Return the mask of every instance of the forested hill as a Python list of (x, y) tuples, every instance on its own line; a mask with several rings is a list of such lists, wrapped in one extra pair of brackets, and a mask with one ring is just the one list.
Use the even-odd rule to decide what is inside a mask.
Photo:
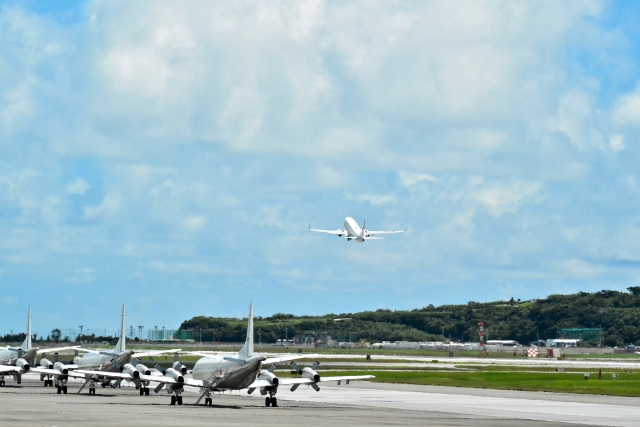
[[(388, 340), (441, 341), (444, 336), (453, 340), (477, 341), (477, 323), (483, 321), (491, 339), (512, 339), (525, 343), (535, 340), (537, 335), (542, 339), (555, 338), (559, 328), (603, 328), (603, 344), (611, 346), (640, 342), (640, 287), (630, 287), (626, 293), (606, 290), (594, 293), (581, 292), (573, 295), (552, 295), (544, 299), (525, 301), (514, 300), (483, 303), (472, 302), (462, 305), (429, 306), (409, 311), (380, 310), (356, 313), (329, 314), (322, 316), (297, 316), (279, 313), (269, 317), (255, 319), (255, 338), (265, 343), (273, 342), (277, 339), (297, 335), (314, 336), (319, 339), (326, 333), (334, 339), (345, 341), (356, 338), (374, 341)], [(242, 319), (219, 318), (199, 316), (183, 322), (180, 328), (198, 331), (201, 327), (202, 341), (216, 341), (239, 342), (244, 340), (246, 321)]]

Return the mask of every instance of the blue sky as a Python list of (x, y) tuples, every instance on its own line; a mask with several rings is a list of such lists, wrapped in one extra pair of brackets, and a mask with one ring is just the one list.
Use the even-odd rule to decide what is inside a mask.
[[(640, 11), (635, 2), (476, 2), (325, 2), (321, 1), (269, 2), (57, 2), (7, 1), (0, 8), (0, 331), (23, 330), (28, 305), (32, 305), (35, 331), (76, 327), (117, 329), (120, 304), (127, 303), (129, 324), (173, 327), (195, 315), (242, 316), (253, 299), (257, 315), (339, 313), (381, 308), (408, 309), (443, 304), (624, 288), (640, 285), (640, 85), (640, 33), (634, 19)], [(346, 216), (367, 220), (368, 229), (408, 228), (408, 234), (360, 244), (309, 232), (306, 227), (339, 228)]]

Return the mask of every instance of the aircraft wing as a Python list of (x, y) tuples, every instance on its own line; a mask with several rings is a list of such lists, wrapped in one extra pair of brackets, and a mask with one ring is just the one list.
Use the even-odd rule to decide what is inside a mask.
[(192, 355), (204, 357), (211, 357), (220, 356), (223, 354), (235, 354), (237, 353), (233, 353), (213, 352), (208, 352), (210, 353), (201, 352), (185, 351), (181, 353)]
[(246, 388), (252, 389), (250, 388), (259, 388), (272, 386), (272, 385), (269, 381), (265, 380), (258, 380), (260, 379), (256, 380)]
[(334, 235), (348, 235), (348, 232), (345, 230), (327, 230), (315, 229), (311, 229), (309, 226), (309, 230), (312, 231), (317, 232), (321, 232)]
[(296, 354), (294, 355), (289, 355), (281, 357), (276, 357), (268, 358), (262, 362), (264, 366), (265, 365), (275, 364), (287, 361), (305, 358), (316, 358), (320, 355), (316, 354)]
[(74, 373), (69, 373), (68, 375), (81, 378), (86, 378), (86, 374), (91, 376), (94, 375), (107, 378), (128, 379), (132, 379), (130, 380), (136, 379), (132, 375), (128, 374), (112, 372), (102, 371), (77, 370), (72, 372)]
[(405, 230), (401, 230), (381, 231), (372, 231), (366, 230), (365, 235), (367, 236), (378, 235), (389, 234), (402, 233), (406, 232), (406, 227)]
[(0, 366), (0, 374), (4, 373), (8, 373), (12, 372), (21, 373), (22, 371), (23, 370), (19, 367), (17, 366)]
[(138, 357), (144, 357), (160, 355), (167, 353), (174, 353), (179, 352), (182, 350), (180, 349), (170, 349), (168, 350), (155, 350), (140, 353), (136, 352), (132, 353), (135, 354), (137, 358)]
[[(363, 375), (361, 376), (339, 376), (321, 377), (318, 382), (340, 381), (347, 380), (352, 381), (370, 379), (376, 377), (372, 375)], [(279, 383), (282, 385), (305, 384), (312, 384), (317, 382), (310, 378), (279, 378)]]
[(68, 346), (68, 347), (48, 348), (39, 349), (37, 350), (37, 354), (47, 353), (54, 352), (58, 352), (60, 351), (73, 349), (76, 350), (81, 350), (81, 346)]
[(87, 349), (80, 347), (76, 349), (81, 352), (91, 353), (98, 354), (102, 352), (98, 350), (95, 350)]
[(59, 370), (44, 368), (35, 367), (30, 369), (30, 372), (40, 373), (43, 374), (58, 375), (62, 375), (62, 372), (58, 371)]

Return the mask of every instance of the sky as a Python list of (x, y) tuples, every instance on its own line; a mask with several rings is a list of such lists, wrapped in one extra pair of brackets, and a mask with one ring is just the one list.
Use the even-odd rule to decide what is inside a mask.
[[(640, 36), (638, 2), (576, 1), (241, 1), (8, 1), (0, 2), (0, 334), (25, 330), (27, 307), (32, 306), (34, 332), (46, 333), (54, 327), (118, 330), (121, 304), (126, 304), (128, 324), (174, 328), (194, 315), (245, 317), (251, 300), (260, 317), (280, 312), (313, 315), (382, 309), (403, 310), (438, 305), (626, 288), (640, 285)], [(407, 233), (361, 244), (309, 231), (307, 227), (339, 229), (348, 215), (372, 230), (407, 229)]]

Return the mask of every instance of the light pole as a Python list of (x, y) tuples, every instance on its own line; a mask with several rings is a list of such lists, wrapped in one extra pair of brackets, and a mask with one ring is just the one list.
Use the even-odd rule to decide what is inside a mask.
[[(82, 324), (80, 327), (79, 325), (80, 331), (80, 337), (84, 336), (83, 335), (83, 327), (84, 327)], [(76, 339), (77, 341), (77, 338)]]
[(138, 326), (139, 334), (139, 339), (142, 340), (142, 334), (144, 326)]

